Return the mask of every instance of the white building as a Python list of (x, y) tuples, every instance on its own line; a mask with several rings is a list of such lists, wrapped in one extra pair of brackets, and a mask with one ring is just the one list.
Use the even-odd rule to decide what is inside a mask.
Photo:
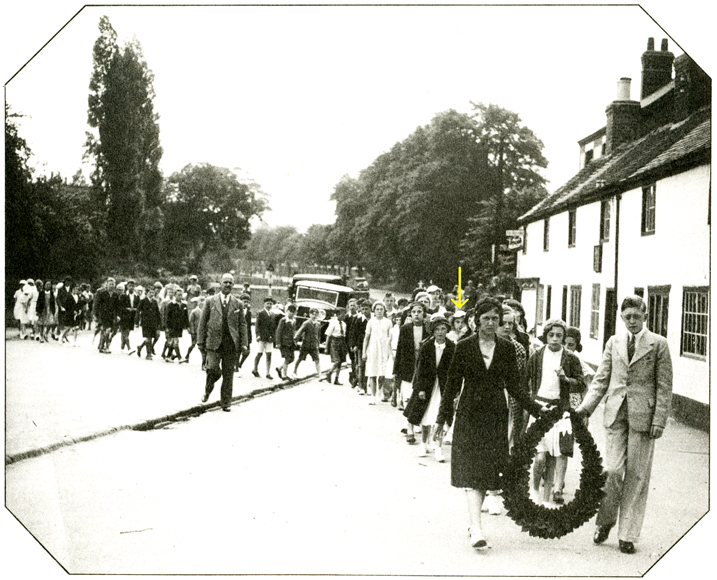
[(662, 49), (656, 52), (651, 38), (643, 58), (641, 101), (630, 101), (630, 79), (620, 79), (617, 99), (607, 107), (607, 125), (578, 142), (580, 146), (579, 173), (519, 219), (525, 230), (525, 245), (518, 255), (517, 272), (528, 324), (539, 329), (546, 318), (557, 317), (582, 330), (583, 359), (597, 366), (606, 340), (623, 326), (617, 312), (625, 295), (641, 294), (648, 305), (648, 328), (668, 338), (674, 365), (673, 414), (682, 420), (705, 429), (709, 424), (709, 355), (711, 160), (711, 80), (686, 54), (675, 59), (663, 39)]

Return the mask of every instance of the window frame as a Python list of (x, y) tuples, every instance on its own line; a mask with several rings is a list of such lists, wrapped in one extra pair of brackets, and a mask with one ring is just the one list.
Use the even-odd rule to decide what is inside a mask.
[(656, 230), (656, 184), (653, 183), (642, 188), (642, 199), (641, 222), (641, 233), (643, 236), (654, 235)]
[(599, 338), (600, 308), (600, 283), (593, 283), (592, 286), (591, 309), (590, 338), (595, 339)]
[(608, 242), (610, 238), (610, 219), (611, 207), (610, 200), (601, 200), (600, 223), (600, 230), (599, 239), (600, 243)]
[[(709, 343), (710, 327), (710, 290), (709, 286), (701, 286), (697, 287), (683, 287), (683, 292), (681, 312), (680, 352), (680, 356), (703, 361), (707, 361), (707, 355), (710, 349)], [(695, 303), (697, 306), (700, 302), (700, 298), (703, 298), (706, 306), (703, 312), (698, 311), (690, 312), (686, 312), (685, 309), (689, 294), (695, 295)], [(704, 353), (685, 350), (686, 343), (688, 338), (686, 335), (692, 335), (696, 337), (693, 341), (697, 342), (698, 337), (702, 339), (703, 348), (701, 349)], [(685, 329), (690, 316), (701, 317), (694, 321), (704, 332), (694, 332)]]
[(568, 209), (568, 247), (571, 248), (575, 247), (576, 243), (577, 225), (577, 209)]
[[(669, 330), (668, 321), (669, 323), (669, 298), (671, 285), (665, 285), (661, 286), (648, 286), (647, 291), (647, 299), (646, 301), (648, 310), (647, 327), (650, 331), (667, 338)], [(659, 311), (659, 316), (656, 317), (654, 311)]]
[(581, 302), (582, 300), (582, 285), (571, 285), (569, 289), (570, 300), (569, 313), (569, 325), (580, 329)]

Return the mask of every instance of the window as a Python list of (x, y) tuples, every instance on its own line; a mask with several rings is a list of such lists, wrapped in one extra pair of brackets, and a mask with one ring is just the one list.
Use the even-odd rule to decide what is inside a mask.
[(594, 272), (598, 273), (602, 273), (602, 258), (603, 254), (602, 250), (603, 248), (602, 244), (599, 244), (595, 246), (594, 245), (593, 266)]
[(576, 243), (576, 209), (572, 209), (574, 210), (569, 210), (568, 215), (569, 220), (568, 223), (569, 230), (568, 233), (568, 247), (574, 247)]
[(581, 293), (582, 289), (581, 286), (570, 286), (570, 316), (569, 325), (579, 328), (580, 326)]
[(648, 316), (647, 325), (650, 330), (667, 338), (670, 286), (661, 286), (659, 287), (648, 287)]
[(609, 241), (610, 225), (610, 200), (603, 200), (601, 203), (600, 228), (600, 241), (601, 243)]
[(543, 247), (544, 251), (548, 251), (549, 249), (549, 217), (544, 220), (544, 232)]
[(641, 229), (642, 235), (649, 235), (655, 233), (655, 221), (656, 199), (656, 188), (655, 183), (651, 185), (643, 188), (642, 205), (642, 225)]
[(708, 351), (707, 341), (709, 326), (709, 287), (690, 288), (686, 287), (683, 292), (681, 350), (681, 355), (693, 355), (705, 359)]
[(545, 309), (545, 318), (546, 320), (550, 318), (551, 314), (552, 289), (552, 285), (548, 285), (547, 290), (545, 302), (546, 302)]
[(594, 155), (594, 153), (593, 149), (592, 149), (585, 151), (585, 165), (589, 164), (589, 162), (593, 159)]
[(590, 338), (598, 339), (599, 323), (600, 313), (599, 309), (600, 305), (600, 284), (593, 284), (592, 287), (591, 313), (590, 334)]
[(536, 325), (542, 324), (543, 320), (544, 298), (544, 294), (545, 286), (539, 283), (537, 291), (536, 317)]

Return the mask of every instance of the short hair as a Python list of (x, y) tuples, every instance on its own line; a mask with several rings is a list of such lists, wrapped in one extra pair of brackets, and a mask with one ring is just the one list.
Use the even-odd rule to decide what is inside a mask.
[(273, 303), (274, 301), (272, 297), (266, 296), (263, 301), (265, 303), (270, 302), (268, 303)]
[(286, 307), (286, 311), (288, 312), (295, 313), (297, 309), (295, 305), (293, 304), (288, 304)]
[(251, 300), (251, 296), (247, 294), (242, 294), (240, 297), (241, 300)]
[(576, 352), (581, 352), (582, 350), (581, 337), (581, 333), (579, 329), (575, 327), (570, 326), (566, 330), (565, 338), (571, 337), (575, 339), (576, 343)]
[(108, 277), (107, 280), (107, 282), (111, 282), (110, 281), (117, 283), (116, 282), (115, 278), (111, 277)]
[(647, 307), (643, 299), (636, 295), (631, 295), (626, 297), (625, 297), (621, 305), (621, 312), (622, 312), (629, 308), (639, 308), (643, 314), (647, 312)]
[(494, 298), (487, 297), (478, 302), (478, 303), (475, 307), (473, 315), (476, 328), (479, 328), (479, 317), (484, 314), (493, 310), (497, 310), (499, 317), (499, 325), (503, 325), (503, 311), (502, 304)]
[(314, 314), (314, 313), (318, 315), (319, 314), (319, 310), (317, 308), (313, 307), (309, 309), (309, 314)]
[(414, 307), (418, 307), (422, 309), (424, 316), (426, 313), (426, 305), (421, 302), (416, 301), (412, 303), (411, 303), (409, 307), (409, 311), (412, 311)]
[(549, 332), (555, 328), (561, 328), (563, 331), (563, 339), (567, 334), (567, 326), (565, 322), (560, 319), (553, 318), (546, 321), (543, 328), (543, 331), (541, 340), (547, 344), (547, 337)]
[(525, 315), (525, 311), (523, 306), (518, 300), (511, 298), (504, 300), (504, 305), (508, 306), (512, 309), (520, 314), (524, 319)]
[(400, 298), (397, 302), (397, 305), (400, 307), (408, 305), (409, 303), (408, 299), (404, 298)]

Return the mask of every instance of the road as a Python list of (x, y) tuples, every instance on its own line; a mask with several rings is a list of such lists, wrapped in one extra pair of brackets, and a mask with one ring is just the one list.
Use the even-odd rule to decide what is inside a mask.
[[(388, 404), (372, 406), (348, 387), (311, 381), (233, 406), (232, 414), (213, 411), (151, 431), (123, 431), (6, 466), (6, 506), (67, 572), (87, 574), (218, 574), (568, 576), (638, 576), (646, 573), (705, 512), (708, 499), (708, 455), (697, 451), (706, 448), (709, 437), (672, 422), (657, 449), (643, 537), (634, 556), (619, 554), (614, 536), (602, 547), (592, 545), (592, 521), (561, 540), (538, 540), (522, 532), (506, 515), (486, 516), (485, 531), (492, 548), (479, 553), (468, 546), (464, 493), (450, 486), (450, 446), (445, 465), (416, 455), (416, 447), (407, 446), (400, 434), (402, 416)], [(124, 383), (141, 381), (147, 365), (133, 357), (95, 355), (89, 364), (82, 348), (60, 350), (70, 370), (74, 359), (90, 365), (111, 359), (114, 371), (107, 393)], [(10, 561), (28, 570), (36, 566), (44, 571), (58, 566), (14, 523), (9, 529), (24, 537), (13, 539)], [(687, 556), (693, 563), (704, 545), (701, 539), (689, 537), (671, 550), (655, 569), (656, 573), (679, 570)], [(49, 363), (43, 372), (61, 392), (65, 381), (83, 381), (76, 369), (67, 378)], [(572, 460), (567, 486), (574, 488), (578, 477), (579, 457)], [(594, 419), (591, 428), (601, 446), (601, 430)], [(178, 373), (180, 367), (167, 365), (167, 372)]]

